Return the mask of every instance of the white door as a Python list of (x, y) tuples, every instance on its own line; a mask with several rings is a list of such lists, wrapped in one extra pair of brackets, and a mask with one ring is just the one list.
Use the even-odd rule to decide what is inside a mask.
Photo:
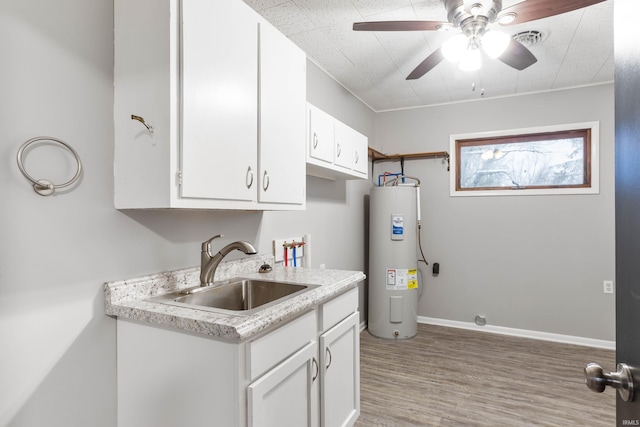
[(321, 426), (327, 427), (350, 426), (354, 424), (360, 412), (359, 329), (359, 314), (357, 311), (320, 336), (321, 404)]
[(182, 2), (181, 71), (182, 75), (181, 196), (186, 197), (229, 200), (257, 200), (257, 87), (258, 59), (257, 20), (253, 11), (241, 1), (229, 0), (191, 0)]
[(317, 401), (318, 397), (317, 386), (318, 366), (315, 357), (317, 353), (317, 342), (312, 342), (252, 383), (247, 387), (248, 411), (248, 426), (253, 427), (294, 427), (315, 426), (317, 415)]
[(271, 203), (303, 204), (305, 200), (306, 179), (305, 138), (306, 92), (306, 54), (268, 23), (261, 23), (260, 28), (260, 124), (259, 147), (259, 201)]

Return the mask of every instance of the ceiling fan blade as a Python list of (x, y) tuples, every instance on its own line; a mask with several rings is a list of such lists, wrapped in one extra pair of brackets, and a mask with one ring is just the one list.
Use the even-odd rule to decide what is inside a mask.
[(500, 22), (500, 18), (505, 15), (515, 14), (515, 19), (511, 22), (500, 25), (513, 25), (544, 18), (568, 12), (586, 7), (605, 1), (605, 0), (526, 0), (504, 9), (498, 15), (497, 22)]
[(437, 30), (443, 26), (453, 27), (450, 23), (438, 21), (379, 21), (375, 22), (358, 22), (353, 24), (353, 31), (420, 31)]
[(412, 80), (420, 78), (437, 65), (444, 59), (441, 49), (442, 48), (438, 48), (417, 66), (406, 78), (406, 80)]
[(510, 43), (504, 53), (497, 58), (504, 63), (518, 70), (523, 70), (537, 62), (536, 57), (532, 54), (530, 50), (521, 43), (513, 39), (511, 39)]

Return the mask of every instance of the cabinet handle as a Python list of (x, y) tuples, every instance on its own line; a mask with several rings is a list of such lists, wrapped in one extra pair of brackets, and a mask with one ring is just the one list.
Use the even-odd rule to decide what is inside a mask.
[(332, 362), (332, 355), (329, 347), (326, 348), (326, 353), (328, 356), (328, 363), (325, 368), (327, 370), (328, 370)]
[(337, 157), (340, 157), (341, 153), (341, 147), (339, 143), (337, 145)]
[(353, 163), (357, 164), (359, 159), (359, 156), (358, 151), (356, 151), (354, 152), (355, 162)]
[(247, 170), (246, 177), (246, 185), (248, 189), (252, 186), (254, 178), (253, 172), (251, 167), (249, 166)]
[(263, 175), (263, 190), (266, 192), (269, 186), (270, 181), (269, 178), (268, 171), (267, 173), (266, 169)]
[(316, 149), (318, 145), (318, 140), (317, 133), (314, 132), (313, 135), (313, 148)]
[(319, 374), (319, 367), (317, 362), (315, 358), (315, 356), (312, 360), (312, 365), (316, 366), (315, 367), (315, 373), (312, 378), (312, 382), (315, 382)]

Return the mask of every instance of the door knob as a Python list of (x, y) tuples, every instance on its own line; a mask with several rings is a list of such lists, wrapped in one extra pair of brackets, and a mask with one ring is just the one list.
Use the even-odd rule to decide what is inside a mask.
[(634, 396), (634, 385), (633, 378), (630, 367), (624, 363), (617, 363), (617, 372), (605, 373), (600, 365), (596, 363), (590, 363), (585, 366), (584, 370), (586, 378), (586, 384), (588, 388), (595, 392), (603, 392), (607, 386), (617, 389), (619, 395), (624, 401), (629, 402), (633, 400)]

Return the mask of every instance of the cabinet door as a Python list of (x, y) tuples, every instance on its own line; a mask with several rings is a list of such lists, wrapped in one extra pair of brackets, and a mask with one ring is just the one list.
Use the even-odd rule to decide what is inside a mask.
[(259, 202), (297, 204), (303, 204), (305, 200), (306, 179), (305, 136), (306, 92), (306, 54), (269, 24), (263, 21), (260, 25), (260, 118), (258, 196)]
[(367, 174), (368, 154), (368, 138), (346, 125), (338, 121), (335, 125), (336, 147), (335, 164), (344, 168), (352, 170), (361, 174)]
[(360, 412), (359, 330), (359, 316), (357, 311), (320, 336), (321, 391), (321, 427), (350, 426), (354, 424)]
[(334, 120), (331, 116), (315, 107), (308, 104), (308, 127), (307, 144), (309, 157), (329, 163), (333, 163), (334, 159)]
[(352, 142), (352, 147), (354, 156), (353, 161), (353, 165), (352, 167), (354, 171), (363, 174), (366, 179), (368, 172), (368, 138), (356, 131), (355, 132), (354, 138)]
[(182, 104), (181, 166), (182, 176), (181, 197), (255, 201), (257, 197), (257, 111), (258, 57), (257, 20), (254, 12), (243, 1), (231, 0), (191, 0), (182, 2), (181, 48)]
[(248, 410), (248, 426), (253, 427), (291, 427), (316, 426), (318, 397), (317, 387), (318, 365), (315, 357), (317, 353), (317, 343), (314, 341), (303, 348), (252, 383), (247, 388)]
[(355, 131), (341, 122), (337, 121), (335, 123), (335, 146), (334, 148), (335, 152), (334, 156), (336, 165), (348, 169), (352, 169), (354, 158), (352, 140), (353, 142), (353, 133)]

